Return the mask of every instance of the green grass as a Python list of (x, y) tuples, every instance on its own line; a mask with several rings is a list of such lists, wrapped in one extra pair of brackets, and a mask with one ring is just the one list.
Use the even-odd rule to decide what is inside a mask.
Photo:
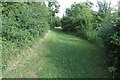
[(57, 30), (50, 31), (48, 35), (43, 41), (37, 42), (37, 44), (32, 47), (32, 52), (28, 55), (21, 58), (23, 59), (17, 60), (20, 62), (19, 65), (14, 65), (17, 66), (17, 67), (11, 70), (7, 70), (3, 71), (3, 76), (6, 77), (12, 77), (14, 78), (21, 77), (28, 78), (26, 77), (49, 78), (101, 78), (108, 77), (108, 74), (106, 70), (105, 71), (104, 58), (104, 54), (102, 50), (102, 49), (99, 48), (85, 40), (79, 38), (72, 35), (67, 34), (61, 31), (61, 29), (55, 29)]

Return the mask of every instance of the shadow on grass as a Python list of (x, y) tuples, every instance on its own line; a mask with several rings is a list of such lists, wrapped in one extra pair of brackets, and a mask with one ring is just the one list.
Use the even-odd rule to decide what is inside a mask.
[(67, 31), (63, 31), (62, 28), (59, 27), (58, 29), (57, 27), (55, 28), (51, 31), (57, 32), (55, 33), (66, 34), (74, 36), (78, 36), (77, 35), (75, 32), (71, 31), (72, 32)]
[(83, 40), (71, 35), (69, 35), (61, 31), (63, 30), (59, 29), (54, 29), (53, 32), (55, 38), (53, 39), (52, 39), (46, 43), (49, 48), (50, 53), (47, 57), (48, 61), (46, 67), (43, 71), (45, 73), (50, 74), (46, 77), (52, 77), (69, 78), (100, 78), (107, 77), (107, 72), (105, 70), (104, 63), (103, 65), (104, 57), (102, 57), (102, 51), (90, 43), (84, 40)]

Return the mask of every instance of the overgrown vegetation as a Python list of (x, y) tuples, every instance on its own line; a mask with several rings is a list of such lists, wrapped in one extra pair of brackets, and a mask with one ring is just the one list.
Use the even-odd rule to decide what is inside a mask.
[(66, 11), (66, 16), (63, 17), (62, 24), (63, 30), (72, 31), (76, 31), (78, 36), (82, 36), (81, 37), (88, 40), (92, 42), (95, 42), (96, 36), (97, 38), (96, 34), (97, 36), (97, 31), (95, 25), (95, 21), (93, 13), (94, 13), (91, 8), (93, 4), (90, 2), (86, 2), (82, 3), (75, 3), (70, 7), (72, 8), (67, 8)]
[(99, 11), (93, 11), (92, 6), (93, 4), (91, 2), (75, 3), (71, 5), (71, 7), (66, 9), (66, 14), (62, 19), (62, 25), (63, 31), (66, 31), (73, 32), (77, 33), (77, 36), (79, 36), (83, 38), (88, 40), (93, 43), (97, 43), (98, 46), (102, 45), (101, 42), (104, 42), (104, 46), (106, 49), (106, 53), (105, 53), (108, 57), (107, 56), (106, 62), (108, 65), (108, 71), (111, 72), (112, 72), (113, 77), (120, 77), (120, 69), (119, 71), (120, 64), (120, 60), (117, 58), (120, 57), (120, 24), (120, 18), (117, 11), (110, 7), (110, 3), (104, 2), (106, 1), (102, 2), (98, 1), (98, 3)]
[(49, 26), (48, 21), (50, 14), (49, 10), (46, 6), (41, 3), (12, 3), (8, 2), (6, 3), (2, 3), (2, 51), (3, 63), (3, 67), (4, 69), (7, 65), (8, 61), (14, 58), (19, 54), (21, 50), (28, 46), (30, 46), (35, 39), (40, 36), (44, 35), (48, 30)]
[(56, 27), (61, 26), (61, 18), (60, 18), (54, 15), (57, 13), (59, 13), (60, 4), (56, 1), (54, 2), (49, 2), (48, 5), (50, 11), (52, 15), (51, 15), (49, 20), (50, 28), (50, 29), (54, 29)]
[[(46, 38), (45, 37), (41, 43), (41, 41), (36, 44), (30, 49), (34, 50), (28, 54), (30, 55), (26, 56), (23, 56), (15, 61), (19, 63), (12, 63), (10, 64), (14, 64), (9, 67), (12, 69), (8, 70), (5, 70), (3, 73), (3, 77), (7, 77), (12, 78), (16, 77), (23, 78), (29, 77), (30, 78), (107, 78), (108, 76), (108, 72), (105, 70), (103, 62), (105, 58), (104, 53), (101, 54), (101, 50), (102, 51), (99, 47), (97, 47), (93, 44), (90, 43), (86, 40), (84, 40), (73, 35), (64, 33), (60, 28), (55, 29), (50, 31)], [(12, 67), (13, 65), (14, 67), (14, 68)]]
[[(56, 27), (62, 26), (62, 30), (70, 33), (74, 33), (78, 36), (82, 38), (87, 40), (93, 44), (94, 44), (100, 48), (104, 48), (106, 52), (104, 57), (106, 57), (105, 61), (107, 65), (108, 65), (106, 70), (111, 73), (112, 77), (115, 78), (120, 78), (120, 68), (119, 70), (120, 64), (120, 13), (117, 9), (111, 7), (111, 3), (105, 2), (101, 2), (98, 0), (98, 5), (99, 11), (95, 11), (91, 8), (94, 4), (88, 1), (89, 2), (77, 3), (73, 3), (70, 8), (66, 8), (66, 13), (63, 17), (62, 19), (56, 16), (55, 14), (59, 12), (59, 8), (60, 6), (58, 2), (57, 1), (53, 2), (48, 2), (48, 8), (43, 1), (42, 3), (39, 2), (13, 2), (15, 3), (10, 2), (0, 3), (1, 5), (2, 3), (2, 33), (1, 31), (2, 36), (0, 36), (0, 39), (2, 39), (2, 61), (3, 65), (2, 68), (4, 69), (8, 66), (8, 62), (12, 59), (13, 59), (18, 55), (20, 54), (22, 50), (29, 46), (32, 46), (32, 43), (38, 38), (44, 36), (45, 33), (47, 33), (48, 29), (53, 29)], [(67, 41), (67, 35), (65, 39), (62, 35), (61, 34), (60, 37), (63, 39), (61, 40), (57, 37), (54, 37), (56, 40), (54, 40), (49, 44), (53, 45), (57, 48), (49, 49), (54, 51), (51, 51), (56, 54), (57, 51), (61, 51), (60, 50), (57, 49), (60, 48), (55, 46), (59, 44), (55, 41), (58, 40), (60, 43), (62, 42), (67, 43), (66, 41), (62, 41), (66, 39)], [(62, 49), (64, 54), (59, 56), (63, 56), (66, 60), (67, 56), (64, 56), (67, 53), (66, 50), (61, 48)], [(74, 49), (75, 48), (73, 52), (71, 51), (70, 52), (72, 57), (74, 51), (79, 54), (80, 51), (75, 51), (76, 47), (74, 45)], [(71, 40), (68, 40), (71, 45), (70, 44), (67, 50), (70, 46), (71, 50), (74, 44), (70, 43), (72, 39), (69, 37)], [(79, 43), (77, 48), (80, 47), (80, 49), (84, 53), (80, 45), (81, 43), (82, 42), (77, 42)], [(64, 48), (68, 44), (63, 44)], [(76, 56), (73, 58), (77, 57), (78, 60), (80, 56)], [(59, 32), (58, 36), (60, 33), (63, 34), (63, 32)], [(101, 50), (101, 54), (103, 54)], [(53, 44), (51, 44), (51, 43), (55, 43)], [(86, 50), (85, 53), (87, 53)]]

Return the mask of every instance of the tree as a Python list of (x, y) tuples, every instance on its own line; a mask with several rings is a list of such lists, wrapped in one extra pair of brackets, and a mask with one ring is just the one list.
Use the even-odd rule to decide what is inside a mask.
[(48, 5), (51, 15), (49, 19), (50, 28), (52, 29), (57, 26), (57, 23), (56, 25), (58, 17), (55, 16), (55, 14), (59, 12), (59, 10), (60, 4), (56, 1), (54, 2), (48, 2)]
[(49, 6), (51, 13), (52, 11), (52, 16), (56, 16), (54, 15), (59, 12), (59, 10), (60, 4), (56, 1), (54, 2), (48, 2), (48, 8)]
[(71, 7), (66, 9), (66, 15), (63, 17), (62, 22), (62, 26), (63, 30), (68, 31), (76, 31), (80, 34), (77, 35), (84, 37), (85, 37), (89, 40), (91, 40), (93, 38), (94, 34), (94, 28), (93, 30), (94, 26), (94, 21), (93, 10), (91, 8), (93, 4), (90, 2), (85, 2), (81, 3), (75, 3), (71, 5)]

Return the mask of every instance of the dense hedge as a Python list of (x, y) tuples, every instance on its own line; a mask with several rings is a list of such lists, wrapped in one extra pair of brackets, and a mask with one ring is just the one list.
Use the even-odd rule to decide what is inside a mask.
[(112, 10), (108, 5), (107, 3), (101, 3), (103, 4), (102, 7), (104, 10), (103, 12), (103, 10), (99, 10), (98, 15), (99, 19), (97, 18), (99, 22), (100, 27), (99, 32), (100, 33), (98, 33), (100, 37), (104, 43), (106, 50), (107, 54), (106, 52), (107, 56), (106, 61), (108, 65), (108, 69), (107, 70), (112, 73), (112, 77), (114, 78), (114, 77), (118, 78), (119, 77), (120, 79), (120, 68), (119, 70), (120, 64), (120, 49), (119, 51), (120, 47), (120, 14), (119, 16), (118, 11), (111, 12)]
[(120, 65), (120, 23), (119, 25), (120, 21), (119, 23), (120, 18), (118, 17), (114, 18), (116, 17), (113, 18), (117, 20), (117, 23), (114, 23), (117, 25), (114, 25), (111, 27), (108, 26), (109, 29), (104, 30), (107, 32), (103, 34), (102, 35), (101, 37), (104, 43), (108, 54), (106, 55), (108, 55), (106, 61), (108, 64), (108, 71), (111, 72), (113, 77), (117, 77), (120, 78), (120, 67), (119, 69)]
[(48, 21), (50, 14), (49, 10), (46, 6), (41, 3), (25, 3), (23, 2), (15, 3), (5, 2), (7, 3), (2, 3), (2, 49), (3, 63), (3, 67), (4, 69), (7, 65), (8, 61), (12, 59), (19, 54), (22, 49), (27, 46), (30, 46), (35, 39), (40, 36), (44, 35), (48, 30), (49, 26)]

